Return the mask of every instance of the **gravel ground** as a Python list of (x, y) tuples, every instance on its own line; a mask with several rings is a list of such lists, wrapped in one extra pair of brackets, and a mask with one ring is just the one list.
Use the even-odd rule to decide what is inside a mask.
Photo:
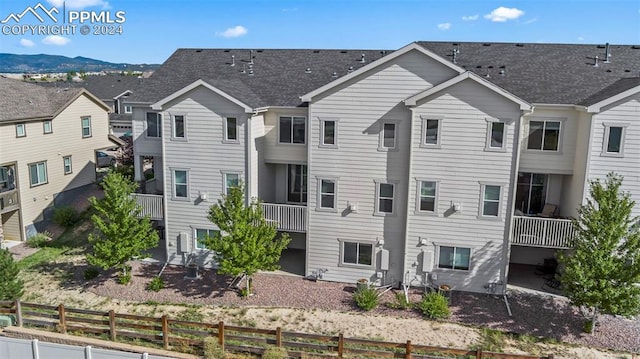
[[(158, 265), (135, 263), (133, 267), (133, 281), (125, 287), (114, 282), (113, 276), (102, 276), (88, 283), (86, 289), (96, 294), (124, 300), (235, 306), (265, 306), (270, 307), (313, 308), (338, 311), (357, 311), (352, 302), (351, 296), (355, 288), (352, 284), (310, 281), (297, 277), (260, 273), (254, 277), (254, 295), (244, 300), (235, 291), (227, 289), (229, 279), (207, 269), (198, 280), (184, 279), (185, 270), (181, 267), (168, 266), (161, 275), (168, 287), (158, 292), (145, 291), (146, 283), (161, 270)], [(524, 333), (582, 345), (640, 353), (640, 317), (633, 320), (611, 316), (603, 316), (595, 334), (589, 335), (582, 333), (583, 320), (577, 309), (569, 305), (567, 299), (550, 296), (513, 292), (508, 297), (513, 316), (509, 317), (503, 300), (492, 296), (462, 292), (454, 292), (451, 299), (452, 316), (448, 321), (491, 328), (516, 333)], [(419, 318), (420, 314), (414, 311), (400, 311), (381, 306), (366, 315), (387, 315), (396, 317)], [(393, 292), (386, 292), (380, 302), (393, 302)], [(417, 301), (421, 294), (415, 290), (411, 293), (412, 301)]]

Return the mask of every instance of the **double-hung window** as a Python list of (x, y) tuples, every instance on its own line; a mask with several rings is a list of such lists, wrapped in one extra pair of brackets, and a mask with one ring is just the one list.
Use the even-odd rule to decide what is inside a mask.
[(154, 138), (160, 138), (162, 131), (161, 114), (153, 112), (146, 112), (146, 126), (147, 124), (146, 136)]
[(64, 156), (63, 159), (63, 166), (64, 174), (71, 174), (72, 172), (72, 157), (70, 156)]
[(32, 187), (45, 184), (48, 182), (47, 175), (47, 170), (46, 161), (35, 163), (29, 165), (30, 183)]
[(394, 198), (395, 184), (391, 183), (386, 183), (376, 182), (376, 192), (377, 196), (376, 201), (376, 214), (390, 214), (394, 212)]
[(174, 190), (173, 196), (178, 199), (189, 199), (188, 176), (188, 170), (173, 170), (173, 174)]
[(471, 254), (471, 248), (456, 247), (444, 246), (439, 246), (438, 249), (439, 253), (438, 260), (438, 268), (444, 269), (465, 270), (469, 270), (470, 266)]
[(505, 149), (505, 138), (506, 126), (504, 122), (496, 121), (488, 121), (488, 131), (486, 149), (495, 151)]
[(345, 265), (364, 266), (372, 266), (373, 262), (373, 243), (341, 241), (342, 249), (341, 264)]
[(423, 117), (422, 120), (422, 134), (421, 147), (440, 147), (440, 139), (441, 119), (435, 119)]
[(437, 182), (433, 181), (418, 181), (419, 199), (418, 210), (422, 212), (436, 212), (437, 206)]
[(206, 246), (205, 245), (205, 240), (208, 238), (213, 238), (219, 231), (211, 229), (195, 229), (195, 248), (199, 250), (207, 250)]
[(395, 149), (397, 145), (396, 123), (383, 123), (380, 139), (379, 149), (384, 150), (388, 150)]
[(498, 217), (500, 210), (501, 186), (497, 185), (487, 185), (482, 185), (482, 195), (481, 212), (481, 216), (488, 217)]
[(231, 193), (232, 188), (237, 187), (239, 186), (240, 180), (240, 175), (237, 173), (225, 173), (223, 174), (224, 180), (224, 184), (223, 193), (228, 197)]
[(306, 117), (288, 116), (281, 116), (279, 119), (279, 143), (304, 144), (305, 142), (306, 128), (305, 130), (306, 122)]
[(26, 137), (26, 125), (23, 123), (19, 123), (15, 125), (16, 135), (16, 137)]
[(124, 113), (127, 114), (131, 114), (133, 112), (132, 107), (131, 105), (124, 105)]
[(613, 124), (609, 124), (605, 123), (604, 138), (602, 155), (605, 156), (618, 157), (622, 157), (624, 152), (624, 139), (626, 131), (627, 124), (621, 124), (617, 123)]
[(559, 149), (561, 122), (557, 121), (543, 120), (545, 121), (531, 120), (529, 123), (529, 132), (527, 149), (531, 150), (552, 151), (558, 151)]
[(52, 121), (50, 120), (47, 120), (43, 121), (43, 132), (44, 134), (48, 134), (52, 133)]
[(185, 139), (186, 137), (186, 125), (185, 116), (183, 115), (174, 115), (173, 117), (172, 136), (174, 139)]
[(81, 118), (82, 132), (82, 137), (84, 138), (91, 137), (92, 135), (91, 121), (91, 117), (83, 117)]
[(320, 119), (320, 147), (337, 147), (337, 120), (328, 120)]
[(225, 135), (224, 140), (227, 142), (238, 142), (238, 122), (236, 117), (227, 117), (225, 118), (224, 127), (224, 133)]
[(319, 209), (332, 210), (336, 209), (336, 180), (332, 179), (318, 179), (318, 190), (319, 194), (318, 207)]

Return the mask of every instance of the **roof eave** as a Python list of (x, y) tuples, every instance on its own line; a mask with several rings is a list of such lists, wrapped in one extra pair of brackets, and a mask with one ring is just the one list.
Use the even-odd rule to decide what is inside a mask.
[(163, 110), (163, 106), (169, 102), (193, 90), (198, 87), (202, 86), (243, 108), (246, 113), (252, 113), (254, 112), (253, 108), (234, 97), (219, 89), (205, 81), (201, 79), (199, 79), (194, 82), (184, 87), (179, 90), (174, 92), (168, 96), (156, 102), (151, 104), (151, 108), (158, 111)]
[(603, 100), (593, 104), (586, 106), (587, 112), (594, 113), (600, 112), (602, 108), (615, 102), (636, 94), (640, 92), (640, 85), (624, 91), (623, 91), (615, 95)]

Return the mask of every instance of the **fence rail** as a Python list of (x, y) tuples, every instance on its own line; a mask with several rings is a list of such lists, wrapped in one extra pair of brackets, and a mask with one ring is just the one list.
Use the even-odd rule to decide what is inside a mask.
[(293, 232), (299, 232), (303, 233), (307, 231), (306, 214), (307, 209), (306, 206), (298, 205), (279, 204), (267, 203), (262, 203), (263, 215), (266, 220), (271, 221), (277, 224), (277, 229), (279, 230)]
[(437, 355), (451, 355), (470, 356), (478, 359), (487, 358), (514, 359), (553, 359), (553, 355), (541, 356), (521, 355), (474, 350), (448, 348), (414, 344), (410, 341), (398, 343), (352, 338), (347, 338), (340, 334), (336, 336), (319, 335), (284, 331), (279, 327), (274, 330), (226, 325), (222, 320), (216, 324), (175, 320), (166, 316), (154, 317), (116, 313), (112, 310), (106, 312), (100, 311), (66, 308), (63, 304), (52, 306), (29, 303), (0, 301), (0, 315), (14, 315), (18, 326), (28, 325), (64, 333), (81, 333), (108, 337), (111, 341), (122, 340), (136, 340), (167, 349), (173, 347), (202, 348), (206, 337), (215, 337), (219, 345), (226, 350), (250, 353), (262, 353), (266, 344), (285, 348), (292, 357), (301, 357), (305, 353), (312, 353), (314, 357), (330, 357), (337, 358), (362, 356), (416, 359), (425, 358), (441, 358)]
[(164, 196), (160, 195), (134, 193), (130, 195), (135, 198), (138, 204), (141, 206), (142, 210), (140, 215), (149, 217), (153, 220), (162, 220), (164, 216), (163, 205), (163, 197)]
[(532, 217), (514, 216), (514, 223), (512, 244), (526, 246), (552, 248), (564, 249), (569, 248), (569, 243), (571, 239), (575, 234), (575, 230), (570, 219), (559, 219), (536, 217)]

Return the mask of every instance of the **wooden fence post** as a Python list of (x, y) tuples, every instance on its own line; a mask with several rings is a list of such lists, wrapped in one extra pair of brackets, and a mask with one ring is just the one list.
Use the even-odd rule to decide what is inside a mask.
[(338, 358), (343, 358), (344, 344), (344, 337), (342, 333), (339, 334), (338, 347)]
[(23, 326), (22, 313), (21, 307), (21, 303), (19, 299), (18, 298), (15, 302), (15, 310), (17, 325), (18, 327), (22, 327)]
[(218, 325), (218, 343), (223, 350), (224, 350), (225, 343), (224, 336), (224, 322), (222, 321), (220, 321)]
[(115, 320), (116, 316), (114, 310), (110, 310), (109, 313), (109, 320), (110, 336), (112, 341), (116, 341), (116, 324)]
[(407, 340), (406, 344), (405, 359), (411, 359), (412, 355), (412, 344), (410, 340)]
[(66, 315), (65, 311), (64, 304), (59, 304), (58, 308), (59, 320), (59, 330), (62, 334), (66, 334), (67, 333), (66, 326)]
[(163, 341), (163, 346), (164, 350), (169, 348), (169, 333), (168, 320), (166, 315), (163, 315), (161, 318), (162, 331)]
[(281, 347), (282, 343), (282, 338), (281, 327), (277, 327), (276, 330), (276, 345), (277, 347)]
[(478, 348), (476, 351), (476, 359), (482, 359), (483, 357), (483, 352), (481, 348)]

